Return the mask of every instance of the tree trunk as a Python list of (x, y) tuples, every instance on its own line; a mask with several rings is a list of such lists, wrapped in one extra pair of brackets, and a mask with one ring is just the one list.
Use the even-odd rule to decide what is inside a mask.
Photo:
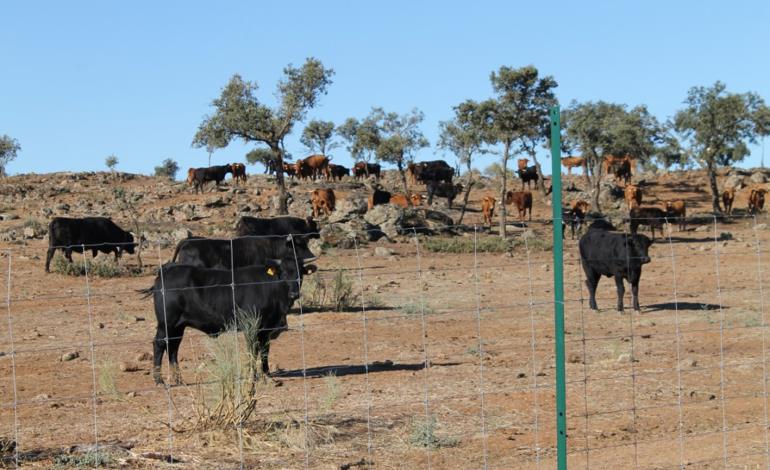
[(597, 158), (595, 163), (592, 177), (593, 181), (589, 180), (593, 187), (592, 192), (592, 204), (597, 212), (601, 213), (601, 209), (599, 201), (600, 193), (601, 189), (602, 171), (602, 163), (601, 159)]
[(459, 225), (461, 225), (467, 206), (472, 185), (474, 184), (472, 174), (471, 161), (469, 157), (467, 166), (468, 168), (468, 178), (467, 185), (464, 196), (463, 203), (460, 216), (457, 223)]
[(211, 165), (211, 160), (212, 152), (208, 152), (208, 167), (212, 166)]
[(506, 141), (504, 144), (504, 149), (502, 159), (502, 178), (500, 202), (500, 221), (499, 230), (501, 238), (506, 238), (506, 211), (505, 198), (507, 190), (507, 164), (509, 157), (510, 141)]
[(403, 159), (399, 159), (397, 162), (397, 167), (401, 177), (402, 182), (404, 189), (404, 194), (408, 201), (409, 200), (410, 194), (409, 194), (407, 181), (405, 173), (403, 166)]
[(532, 159), (534, 163), (536, 168), (536, 172), (538, 176), (538, 180), (536, 186), (544, 197), (546, 194), (545, 179), (541, 170), (541, 167), (537, 159), (535, 151), (531, 150), (529, 154)]
[[(283, 171), (276, 171), (276, 181), (278, 188), (279, 198), (277, 211), (279, 215), (288, 215), (288, 194), (286, 189)], [(283, 169), (283, 153), (281, 149), (278, 145), (270, 146), (275, 156), (275, 164), (277, 168)]]
[(713, 162), (709, 162), (707, 165), (708, 176), (709, 178), (709, 183), (712, 194), (712, 207), (715, 214), (722, 212), (719, 201), (720, 197), (716, 176), (717, 176), (715, 166)]

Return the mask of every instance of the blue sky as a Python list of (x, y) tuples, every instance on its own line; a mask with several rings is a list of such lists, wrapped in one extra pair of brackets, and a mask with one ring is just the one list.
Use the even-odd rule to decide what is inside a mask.
[[(439, 121), (451, 118), (452, 106), (466, 99), (483, 99), (490, 96), (489, 73), (503, 65), (517, 67), (532, 64), (558, 81), (557, 94), (563, 106), (571, 101), (602, 100), (633, 105), (644, 104), (662, 121), (679, 109), (689, 87), (724, 81), (732, 92), (755, 91), (770, 102), (770, 1), (737, 2), (697, 1), (516, 2), (416, 1), (366, 2), (32, 2), (4, 2), (0, 32), (0, 132), (18, 139), (23, 149), (7, 169), (10, 173), (103, 170), (106, 155), (117, 154), (121, 171), (148, 173), (165, 158), (174, 158), (182, 168), (206, 165), (207, 153), (189, 144), (211, 101), (234, 72), (260, 84), (259, 97), (270, 104), (283, 67), (315, 56), (335, 70), (334, 84), (307, 117), (341, 122), (348, 117), (364, 117), (373, 105), (404, 114), (416, 106), (426, 114), (422, 129), (432, 144), (436, 144)], [(250, 146), (235, 144), (214, 154), (212, 164), (243, 160)], [(299, 124), (287, 141), (288, 150), (297, 157), (306, 153), (297, 139), (304, 125)], [(351, 163), (345, 147), (332, 151), (335, 163)], [(761, 144), (741, 166), (759, 166)], [(433, 146), (420, 152), (418, 160), (443, 156)], [(479, 168), (491, 162), (491, 156), (479, 160)]]

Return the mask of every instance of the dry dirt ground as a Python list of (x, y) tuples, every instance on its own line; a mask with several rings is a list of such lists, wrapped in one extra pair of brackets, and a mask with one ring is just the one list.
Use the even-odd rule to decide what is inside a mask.
[[(352, 303), (338, 313), (327, 307), (310, 309), (306, 297), (296, 304), (288, 328), (272, 345), (270, 359), (279, 381), (258, 385), (257, 409), (241, 430), (195, 428), (203, 392), (209, 401), (216, 399), (210, 363), (217, 344), (234, 343), (232, 333), (214, 340), (188, 330), (179, 357), (186, 385), (165, 388), (152, 385), (150, 353), (155, 324), (151, 302), (135, 292), (153, 283), (152, 267), (171, 256), (171, 248), (150, 247), (144, 251), (145, 272), (141, 275), (107, 279), (43, 273), (46, 239), (1, 244), (4, 293), (9, 299), (0, 327), (3, 354), (0, 358), (0, 439), (15, 440), (22, 466), (49, 468), (88, 464), (82, 451), (98, 441), (110, 467), (147, 468), (237, 468), (242, 460), (247, 468), (555, 468), (553, 265), (551, 249), (517, 247), (513, 253), (446, 254), (427, 251), (422, 236), (395, 243), (372, 243), (352, 250), (330, 249), (319, 258), (317, 276), (331, 282), (340, 275), (352, 288)], [(588, 310), (575, 241), (566, 238), (564, 261), (569, 465), (575, 468), (758, 468), (768, 463), (768, 422), (766, 310), (770, 305), (766, 266), (770, 261), (770, 230), (754, 227), (769, 221), (765, 212), (758, 217), (705, 222), (657, 241), (651, 249), (653, 261), (644, 268), (640, 292), (642, 312), (616, 313), (614, 283), (605, 277), (600, 284), (598, 313)], [(661, 199), (681, 197), (702, 213), (709, 206), (702, 173), (662, 177), (644, 191)], [(550, 225), (535, 220), (529, 227), (550, 246)], [(551, 209), (537, 196), (534, 219), (548, 219)], [(206, 197), (181, 192), (158, 204)], [(471, 207), (477, 209), (488, 191), (472, 192)], [(4, 449), (2, 465), (14, 467), (15, 452)], [(45, 199), (15, 210), (22, 219)], [(391, 256), (376, 256), (378, 245), (394, 250)], [(740, 193), (735, 207), (745, 208), (745, 195)], [(134, 266), (136, 257), (126, 256), (121, 263)], [(145, 180), (130, 183), (153, 191)], [(469, 222), (480, 222), (480, 214), (472, 211)], [(181, 463), (163, 463), (169, 453)], [(76, 352), (79, 357), (64, 361), (62, 355)], [(2, 231), (13, 222), (0, 222)]]

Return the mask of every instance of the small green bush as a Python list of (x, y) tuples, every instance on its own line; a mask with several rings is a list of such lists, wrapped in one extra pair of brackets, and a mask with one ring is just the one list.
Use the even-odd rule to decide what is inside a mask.
[(428, 418), (423, 417), (413, 420), (410, 436), (410, 442), (413, 446), (429, 448), (454, 447), (459, 444), (459, 440), (452, 437), (441, 437), (436, 434), (438, 426), (435, 416), (431, 416)]
[[(529, 237), (526, 241), (519, 237), (513, 237), (505, 239), (495, 236), (482, 237), (477, 239), (476, 247), (476, 251), (482, 253), (500, 253), (511, 252), (515, 250), (524, 250), (526, 246), (532, 251), (549, 251), (552, 247), (548, 240), (538, 237)], [(443, 237), (424, 238), (423, 245), (425, 249), (432, 252), (445, 253), (474, 253), (474, 240), (470, 237), (455, 237), (451, 238)]]
[(54, 460), (55, 468), (90, 468), (106, 466), (110, 466), (114, 464), (114, 459), (108, 452), (87, 452), (80, 454), (62, 454), (57, 456)]
[(85, 275), (87, 266), (89, 276), (108, 278), (119, 277), (125, 275), (132, 274), (117, 264), (112, 258), (96, 260), (91, 259), (87, 261), (87, 265), (84, 263), (83, 259), (73, 259), (72, 264), (64, 257), (58, 254), (53, 258), (52, 271), (59, 274), (74, 276), (81, 276)]
[(324, 308), (328, 303), (330, 308), (338, 312), (352, 307), (356, 299), (353, 290), (353, 284), (345, 275), (344, 270), (338, 269), (333, 278), (329, 280), (317, 275), (308, 277), (303, 282), (303, 304), (313, 308)]

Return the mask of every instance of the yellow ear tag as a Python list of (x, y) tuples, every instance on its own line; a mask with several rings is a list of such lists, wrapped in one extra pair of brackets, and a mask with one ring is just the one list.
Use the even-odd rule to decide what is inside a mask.
[(268, 267), (266, 273), (270, 276), (275, 276), (276, 272), (275, 271), (272, 267)]

